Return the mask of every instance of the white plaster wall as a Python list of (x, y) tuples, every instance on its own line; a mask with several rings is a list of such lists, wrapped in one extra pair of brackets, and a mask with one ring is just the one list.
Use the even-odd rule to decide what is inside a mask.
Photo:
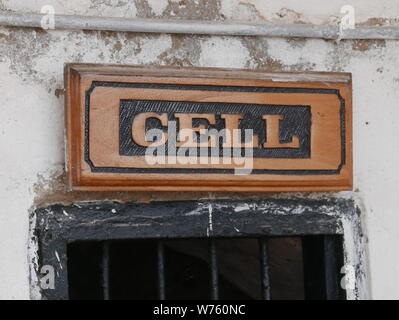
[[(209, 66), (290, 71), (344, 71), (353, 73), (354, 162), (355, 178), (354, 191), (330, 195), (355, 198), (362, 204), (362, 219), (368, 243), (367, 247), (370, 269), (371, 298), (399, 299), (399, 240), (397, 202), (399, 179), (399, 106), (399, 41), (360, 42), (348, 41), (336, 42), (320, 40), (295, 40), (256, 38), (190, 36), (109, 34), (97, 32), (40, 31), (36, 30), (0, 27), (0, 258), (0, 299), (29, 299), (28, 244), (28, 221), (40, 188), (40, 197), (51, 192), (52, 180), (63, 173), (64, 161), (64, 122), (63, 96), (58, 94), (63, 85), (63, 63), (68, 62)], [(43, 4), (54, 4), (58, 13), (125, 16), (163, 16), (192, 17), (203, 12), (204, 18), (218, 19), (213, 13), (200, 6), (200, 1), (191, 1), (192, 5), (188, 11), (171, 6), (177, 1), (136, 1), (135, 5), (117, 0), (45, 1), (0, 0), (0, 9), (38, 12)], [(258, 19), (274, 20), (283, 7), (295, 11), (303, 21), (318, 23), (334, 22), (342, 3), (351, 4), (346, 1), (330, 1), (318, 8), (319, 1), (232, 1), (222, 0), (212, 9), (230, 19)], [(372, 1), (353, 1), (361, 22), (372, 18), (399, 18), (399, 7), (394, 0)], [(288, 22), (294, 22), (299, 18), (289, 10)]]

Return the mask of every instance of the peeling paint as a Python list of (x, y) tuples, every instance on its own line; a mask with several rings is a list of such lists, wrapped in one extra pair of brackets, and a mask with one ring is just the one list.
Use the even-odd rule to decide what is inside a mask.
[(27, 258), (28, 256), (29, 272), (29, 283), (30, 299), (35, 300), (41, 300), (41, 294), (39, 284), (39, 276), (38, 278), (39, 270), (38, 243), (36, 232), (36, 228), (37, 224), (35, 212), (34, 214), (33, 209), (30, 214), (29, 225), (29, 234), (28, 249), (28, 253)]
[(213, 210), (211, 202), (208, 206), (208, 218), (209, 216), (208, 220), (209, 224), (208, 222), (207, 235), (208, 237), (212, 234), (213, 230), (213, 220), (212, 216)]
[(236, 206), (234, 209), (235, 212), (238, 212), (248, 210), (250, 209), (250, 206), (247, 204), (240, 206)]
[(354, 40), (352, 46), (353, 50), (360, 51), (366, 51), (372, 49), (378, 48), (382, 48), (386, 46), (385, 40)]

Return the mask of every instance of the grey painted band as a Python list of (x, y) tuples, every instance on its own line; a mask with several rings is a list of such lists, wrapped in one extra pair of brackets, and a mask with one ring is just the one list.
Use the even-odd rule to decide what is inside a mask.
[[(63, 15), (55, 15), (55, 29), (74, 30), (93, 30), (123, 32), (154, 33), (187, 34), (217, 35), (224, 36), (258, 36), (288, 38), (311, 38), (334, 39), (399, 39), (399, 27), (358, 27), (354, 29), (346, 29), (340, 34), (339, 26), (327, 25), (293, 24), (278, 24), (252, 23), (232, 21), (207, 21), (185, 20), (139, 19), (135, 19), (104, 17), (76, 16)], [(29, 27), (41, 27), (41, 21), (44, 15), (31, 13), (0, 12), (0, 26)]]

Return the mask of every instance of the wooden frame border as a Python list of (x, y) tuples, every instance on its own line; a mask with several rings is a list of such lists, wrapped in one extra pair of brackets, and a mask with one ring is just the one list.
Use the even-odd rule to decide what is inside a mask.
[[(31, 279), (39, 279), (43, 276), (39, 270), (46, 265), (54, 267), (55, 275), (55, 290), (37, 288), (40, 292), (41, 298), (53, 300), (68, 299), (68, 281), (67, 244), (77, 241), (93, 240), (142, 239), (215, 238), (226, 237), (230, 238), (295, 236), (312, 235), (343, 235), (345, 263), (354, 267), (355, 287), (347, 290), (347, 299), (358, 299), (367, 298), (367, 270), (364, 252), (364, 242), (360, 219), (360, 211), (354, 200), (331, 198), (322, 200), (299, 199), (235, 200), (219, 200), (179, 201), (142, 203), (90, 202), (68, 205), (58, 204), (36, 209), (32, 217), (31, 226), (37, 248), (36, 275)], [(33, 288), (40, 283), (32, 283)]]

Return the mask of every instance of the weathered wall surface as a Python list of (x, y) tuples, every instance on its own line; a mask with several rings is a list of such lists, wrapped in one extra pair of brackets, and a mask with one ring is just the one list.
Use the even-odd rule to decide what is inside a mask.
[[(398, 230), (399, 218), (396, 208), (396, 197), (399, 180), (399, 148), (396, 139), (399, 135), (399, 110), (397, 104), (399, 97), (399, 41), (327, 41), (316, 39), (271, 39), (259, 37), (226, 37), (136, 34), (101, 32), (63, 31), (0, 27), (0, 151), (0, 201), (0, 298), (29, 298), (28, 228), (29, 214), (35, 207), (49, 203), (107, 199), (147, 201), (173, 199), (191, 199), (225, 197), (243, 198), (277, 196), (272, 194), (192, 193), (126, 192), (112, 193), (66, 192), (64, 166), (64, 114), (63, 63), (73, 62), (218, 67), (257, 69), (272, 71), (344, 71), (353, 73), (354, 160), (355, 180), (354, 191), (329, 194), (297, 194), (283, 196), (314, 197), (330, 196), (354, 198), (362, 205), (362, 220), (368, 243), (367, 247), (370, 267), (371, 294), (373, 298), (399, 298), (399, 288), (396, 281), (399, 271)], [(216, 20), (235, 19), (295, 23), (334, 23), (340, 15), (340, 7), (347, 1), (330, 1), (319, 8), (319, 1), (277, 1), (220, 1), (90, 0), (78, 1), (40, 0), (34, 1), (0, 0), (0, 9), (22, 12), (39, 12), (42, 5), (54, 4), (56, 13), (155, 18), (178, 18)], [(361, 24), (396, 24), (399, 10), (394, 0), (377, 1), (352, 1)]]

